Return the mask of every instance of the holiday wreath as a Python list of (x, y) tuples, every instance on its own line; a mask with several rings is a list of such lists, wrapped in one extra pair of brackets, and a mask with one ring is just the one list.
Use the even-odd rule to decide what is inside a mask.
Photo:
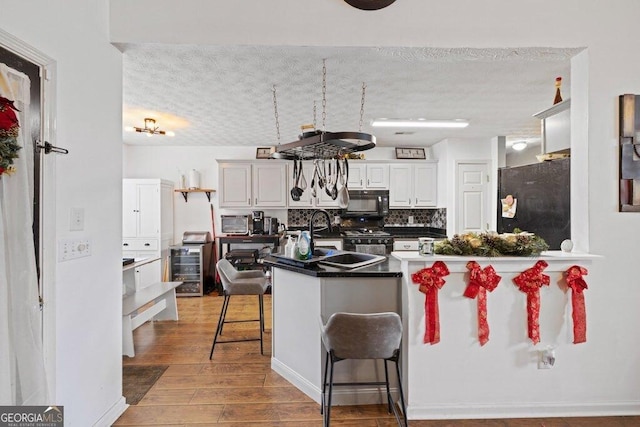
[(21, 147), (17, 144), (17, 139), (19, 131), (19, 122), (14, 111), (20, 111), (12, 104), (14, 102), (0, 96), (0, 175), (13, 173), (15, 170), (13, 163), (18, 156), (17, 152)]
[(522, 232), (518, 229), (514, 229), (514, 233), (499, 234), (494, 232), (456, 234), (450, 239), (445, 239), (434, 244), (434, 251), (436, 254), (447, 255), (470, 255), (490, 257), (497, 256), (527, 256), (538, 255), (549, 248), (548, 244), (540, 237), (532, 233)]

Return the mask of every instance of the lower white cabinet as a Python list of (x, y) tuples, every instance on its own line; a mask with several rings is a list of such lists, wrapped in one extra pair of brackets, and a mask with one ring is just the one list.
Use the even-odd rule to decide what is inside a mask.
[(411, 208), (434, 207), (437, 205), (437, 163), (433, 162), (410, 163), (394, 164), (390, 164), (389, 197), (389, 204), (391, 208)]

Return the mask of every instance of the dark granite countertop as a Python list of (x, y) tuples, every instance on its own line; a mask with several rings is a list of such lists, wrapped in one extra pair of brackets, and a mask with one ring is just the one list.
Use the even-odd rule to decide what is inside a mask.
[(304, 275), (316, 277), (341, 277), (345, 278), (380, 277), (402, 277), (401, 266), (399, 261), (387, 255), (387, 260), (379, 263), (351, 270), (334, 267), (320, 264), (316, 264), (303, 268), (281, 262), (276, 258), (270, 256), (263, 259), (264, 265), (276, 268), (280, 268), (299, 273)]

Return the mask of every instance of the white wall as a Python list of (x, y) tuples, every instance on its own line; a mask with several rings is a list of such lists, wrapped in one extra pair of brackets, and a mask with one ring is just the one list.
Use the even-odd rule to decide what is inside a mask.
[[(603, 260), (595, 263), (588, 276), (587, 307), (589, 330), (587, 343), (558, 349), (558, 362), (553, 370), (538, 373), (553, 377), (555, 386), (550, 388), (545, 398), (547, 407), (574, 408), (577, 413), (640, 413), (640, 368), (636, 356), (640, 349), (640, 337), (634, 329), (640, 320), (640, 311), (635, 307), (640, 295), (634, 263), (640, 234), (640, 214), (617, 213), (618, 184), (617, 153), (617, 96), (624, 93), (640, 93), (640, 59), (632, 53), (638, 50), (636, 40), (624, 35), (637, 27), (640, 5), (636, 0), (622, 0), (604, 3), (590, 2), (587, 8), (581, 0), (522, 2), (504, 0), (429, 2), (418, 0), (404, 0), (380, 11), (370, 12), (356, 10), (341, 2), (319, 2), (301, 1), (274, 0), (267, 3), (256, 0), (239, 3), (228, 1), (209, 5), (197, 0), (185, 0), (179, 4), (166, 0), (112, 0), (112, 39), (119, 41), (152, 41), (226, 44), (307, 45), (470, 47), (586, 47), (587, 51), (571, 64), (580, 69), (580, 77), (572, 75), (572, 154), (576, 165), (572, 169), (572, 199), (579, 203), (572, 216), (573, 234), (588, 244), (580, 246), (605, 256)], [(478, 395), (491, 392), (497, 387), (518, 387), (522, 401), (539, 401), (519, 379), (524, 370), (536, 369), (534, 365), (519, 366), (514, 364), (496, 368), (496, 381), (491, 384), (470, 384), (462, 374), (448, 380), (475, 389)], [(300, 16), (329, 20), (334, 24), (331, 32), (308, 32), (309, 21)], [(148, 9), (156, 11), (155, 19), (129, 25), (121, 16), (143, 16)], [(482, 349), (488, 361), (497, 350), (488, 347)], [(196, 14), (209, 17), (209, 22), (193, 22)], [(359, 22), (377, 31), (363, 31), (353, 22)], [(475, 401), (471, 400), (453, 403), (473, 407)], [(530, 416), (541, 412), (543, 407), (531, 407)], [(437, 387), (425, 378), (425, 387)], [(577, 91), (574, 77), (579, 77), (580, 87)], [(522, 32), (523, 25), (536, 30)], [(582, 119), (579, 124), (574, 119), (577, 113)], [(436, 351), (448, 351), (442, 344)], [(503, 406), (503, 413), (508, 415), (508, 406)], [(166, 32), (166, 27), (181, 31)]]
[[(91, 239), (91, 256), (55, 264), (55, 277), (47, 277), (50, 297), (46, 304), (55, 305), (55, 346), (51, 348), (55, 355), (55, 396), (52, 404), (65, 405), (65, 425), (85, 427), (101, 420), (109, 423), (109, 411), (121, 411), (124, 407), (121, 390), (121, 214), (121, 164), (122, 58), (120, 52), (108, 43), (108, 0), (84, 1), (80, 0), (23, 2), (1, 0), (0, 5), (0, 27), (57, 62), (57, 98), (56, 109), (57, 145), (69, 149), (69, 155), (56, 157), (55, 190), (55, 230), (43, 230), (51, 241), (68, 237), (87, 237)], [(85, 231), (69, 232), (70, 207), (85, 208)], [(44, 247), (49, 254), (55, 253), (55, 247)]]

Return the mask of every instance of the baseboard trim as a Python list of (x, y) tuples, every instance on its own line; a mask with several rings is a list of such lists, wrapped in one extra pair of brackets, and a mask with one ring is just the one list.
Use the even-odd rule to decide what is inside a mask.
[(125, 411), (129, 407), (124, 396), (121, 396), (115, 404), (94, 424), (94, 427), (108, 427), (112, 426), (115, 422)]
[(462, 419), (520, 418), (563, 417), (572, 417), (625, 416), (635, 416), (640, 415), (640, 401), (626, 401), (620, 402), (571, 403), (564, 404), (558, 403), (546, 403), (522, 405), (442, 405), (434, 405), (418, 406), (409, 404), (407, 410), (408, 420)]
[[(355, 405), (378, 404), (387, 402), (385, 386), (378, 387), (374, 386), (368, 387), (344, 387), (334, 387), (333, 391), (332, 404), (337, 406), (344, 405)], [(292, 370), (276, 358), (271, 358), (271, 368), (280, 375), (320, 405), (321, 400), (322, 390)], [(398, 391), (397, 387), (390, 387), (393, 398), (397, 400)]]

